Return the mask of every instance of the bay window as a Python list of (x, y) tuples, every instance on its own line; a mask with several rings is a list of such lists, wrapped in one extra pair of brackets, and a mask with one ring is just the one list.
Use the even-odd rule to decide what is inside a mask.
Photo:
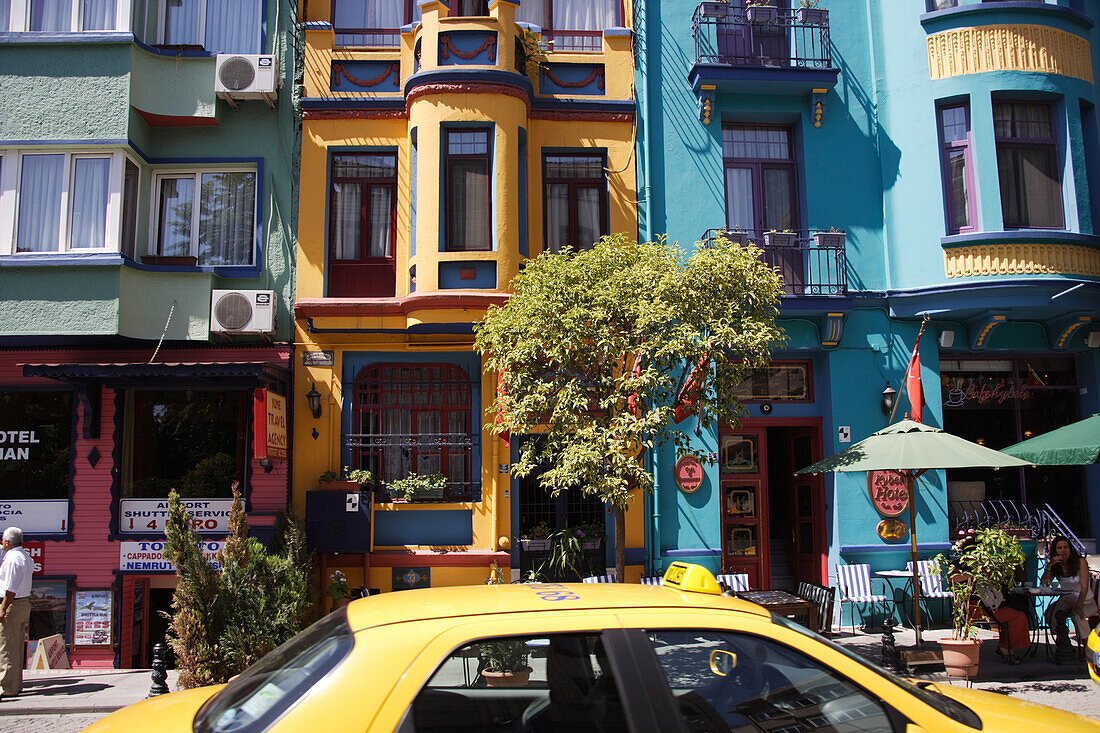
[(395, 289), (396, 200), (397, 196), (396, 155), (392, 153), (344, 153), (331, 155), (331, 186), (329, 202), (330, 248), (328, 274), (328, 295), (335, 297), (393, 297)]
[(150, 10), (156, 25), (156, 41), (158, 45), (173, 46), (198, 46), (212, 53), (261, 53), (261, 0), (151, 0)]
[(360, 46), (365, 47), (395, 47), (400, 45), (400, 30), (404, 25), (417, 22), (421, 19), (421, 11), (418, 3), (413, 0), (333, 0), (333, 21), (336, 47)]
[(1061, 173), (1058, 160), (1051, 105), (1044, 103), (1000, 100), (994, 100), (993, 113), (1003, 220), (1005, 229), (1042, 228), (1060, 229), (1064, 226)]
[(948, 233), (958, 233), (976, 230), (976, 217), (974, 210), (974, 173), (970, 142), (970, 123), (969, 106), (965, 104), (956, 104), (939, 108), (941, 155)]
[(107, 242), (108, 202), (112, 186), (112, 154), (26, 153), (18, 157), (19, 169), (17, 181), (12, 186), (17, 192), (17, 203), (14, 251), (18, 253), (35, 253), (106, 248)]
[(491, 161), (488, 130), (459, 128), (444, 130), (444, 159), (445, 193), (444, 206), (446, 251), (486, 251), (492, 249), (490, 191)]
[(543, 161), (545, 226), (544, 247), (546, 251), (555, 252), (568, 245), (575, 250), (590, 249), (597, 239), (608, 232), (606, 217), (607, 203), (607, 187), (605, 175), (605, 158), (603, 154), (554, 154), (545, 156)]
[(120, 30), (118, 20), (118, 0), (1, 0), (0, 5), (0, 31), (27, 32), (63, 32)]
[(227, 171), (207, 171), (161, 173), (156, 175), (155, 194), (156, 209), (155, 238), (156, 254), (163, 256), (195, 256), (198, 265), (251, 265), (255, 239), (256, 175), (254, 171), (241, 170)]
[(552, 41), (552, 51), (597, 52), (602, 51), (602, 36), (605, 29), (620, 25), (619, 16), (620, 5), (619, 0), (525, 0), (516, 11), (516, 21), (531, 23), (540, 27), (546, 40)]
[(738, 125), (725, 125), (723, 129), (723, 153), (726, 183), (726, 211), (728, 228), (760, 233), (770, 230), (795, 230), (799, 224), (796, 189), (796, 162), (791, 143), (789, 129), (781, 127)]

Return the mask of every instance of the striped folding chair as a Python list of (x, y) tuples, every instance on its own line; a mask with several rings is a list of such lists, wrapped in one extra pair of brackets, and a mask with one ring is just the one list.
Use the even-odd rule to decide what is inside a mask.
[(616, 577), (614, 573), (610, 573), (612, 574), (589, 576), (582, 579), (583, 583), (616, 583)]
[(722, 585), (732, 592), (740, 592), (749, 590), (748, 573), (740, 573), (738, 574), (721, 574), (716, 576), (716, 580)]
[(837, 577), (841, 608), (841, 629), (843, 621), (843, 608), (845, 601), (852, 605), (852, 623), (853, 635), (855, 630), (855, 604), (876, 603), (882, 603), (885, 610), (887, 598), (885, 595), (875, 593), (872, 587), (869, 564), (837, 565)]
[[(944, 589), (938, 565), (935, 560), (918, 560), (918, 577), (922, 599), (937, 599), (943, 602), (954, 597), (950, 590)], [(912, 561), (906, 561), (906, 571), (912, 573)], [(926, 601), (926, 610), (931, 614)]]
[(639, 582), (644, 585), (648, 585), (657, 586), (663, 585), (663, 577), (659, 576), (653, 577), (642, 577)]

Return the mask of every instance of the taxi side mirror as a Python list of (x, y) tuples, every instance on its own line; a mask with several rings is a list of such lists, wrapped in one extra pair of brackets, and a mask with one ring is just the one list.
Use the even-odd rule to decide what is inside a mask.
[(723, 650), (713, 650), (709, 657), (709, 666), (712, 673), (718, 676), (727, 676), (737, 665), (737, 654)]

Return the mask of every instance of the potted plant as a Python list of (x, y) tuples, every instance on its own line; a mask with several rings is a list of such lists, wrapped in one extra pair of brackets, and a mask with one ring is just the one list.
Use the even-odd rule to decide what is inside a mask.
[(845, 244), (846, 233), (832, 227), (827, 231), (817, 231), (812, 234), (815, 241), (815, 246), (819, 248), (843, 249)]
[(800, 23), (808, 25), (826, 25), (828, 22), (828, 10), (820, 7), (820, 0), (799, 0), (799, 7), (797, 11), (797, 16)]
[(774, 230), (765, 232), (764, 236), (765, 242), (765, 246), (769, 248), (780, 247), (792, 248), (798, 245), (797, 233), (788, 229), (780, 231)]
[(520, 541), (522, 546), (525, 551), (546, 551), (550, 549), (551, 541), (549, 538), (553, 530), (543, 521), (527, 529), (521, 534)]
[(448, 482), (447, 478), (441, 474), (421, 474), (413, 472), (404, 478), (390, 482), (389, 490), (392, 497), (402, 499), (406, 502), (443, 499), (445, 490)]
[(549, 556), (539, 569), (539, 573), (548, 573), (557, 578), (580, 579), (590, 574), (591, 564), (586, 554), (588, 549), (599, 549), (599, 538), (591, 539), (582, 528), (575, 527), (558, 530), (550, 535), (551, 544)]
[(351, 591), (344, 573), (339, 570), (335, 570), (330, 574), (327, 588), (329, 596), (332, 598), (332, 605), (331, 610), (334, 610), (351, 602)]
[(951, 557), (937, 556), (940, 573), (947, 578), (952, 597), (952, 615), (953, 639), (940, 639), (947, 676), (971, 678), (977, 674), (980, 640), (975, 638), (975, 621), (982, 621), (983, 615), (977, 597), (981, 592), (1009, 587), (1014, 583), (1018, 568), (1026, 561), (1019, 542), (1009, 533), (1000, 529), (968, 530), (953, 546)]
[(531, 670), (528, 664), (530, 651), (526, 643), (519, 639), (500, 639), (478, 643), (478, 652), (482, 676), (486, 681), (487, 686), (496, 688), (515, 687), (525, 687), (528, 683)]
[(775, 22), (778, 15), (778, 10), (774, 3), (774, 0), (747, 0), (746, 14), (749, 22), (756, 24), (766, 24)]
[(745, 231), (740, 227), (734, 227), (734, 228), (722, 231), (720, 236), (735, 244), (743, 247), (747, 246), (749, 239), (749, 233)]
[(717, 2), (702, 2), (700, 5), (700, 15), (704, 17), (721, 18), (727, 15), (730, 7), (729, 3), (724, 0)]
[(581, 541), (582, 550), (598, 550), (604, 537), (605, 529), (603, 522), (599, 521), (594, 521), (577, 526), (574, 531)]
[(354, 469), (344, 466), (344, 479), (336, 471), (328, 470), (324, 471), (319, 477), (319, 486), (321, 490), (352, 491), (361, 491), (366, 486), (375, 482), (372, 473), (365, 469)]

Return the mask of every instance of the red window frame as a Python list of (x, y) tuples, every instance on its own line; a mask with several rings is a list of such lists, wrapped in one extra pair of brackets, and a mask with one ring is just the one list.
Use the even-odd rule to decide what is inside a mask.
[[(463, 127), (443, 130), (445, 248), (448, 251), (490, 251), (492, 247), (493, 228), (491, 188), (492, 184), (492, 170), (490, 128), (469, 128)], [(456, 169), (460, 164), (478, 163), (482, 164), (485, 175), (485, 189), (484, 193), (486, 228), (486, 238), (484, 242), (466, 242), (466, 232), (460, 232), (456, 225), (459, 202), (452, 200), (452, 185), (458, 183)], [(482, 149), (476, 152), (452, 152), (452, 137), (476, 133), (484, 137)], [(460, 140), (454, 145), (463, 145)]]
[[(396, 170), (396, 153), (347, 152), (330, 155), (329, 243), (330, 262), (393, 262), (394, 258), (396, 238), (397, 181)], [(360, 232), (358, 245), (359, 258), (337, 258), (336, 239), (337, 222), (336, 211), (339, 184), (360, 184), (359, 212)], [(370, 252), (370, 237), (373, 223), (370, 202), (370, 192), (375, 189), (387, 189), (390, 195), (389, 220), (389, 240), (386, 244), (387, 254), (383, 256), (363, 255)], [(384, 157), (392, 160), (392, 175), (382, 176), (338, 176), (337, 171), (338, 159), (355, 157)]]
[[(549, 230), (549, 209), (548, 203), (550, 185), (567, 185), (568, 227), (568, 242), (577, 243), (576, 250), (591, 249), (592, 243), (580, 243), (580, 216), (578, 204), (579, 190), (595, 188), (599, 194), (599, 220), (598, 224), (599, 236), (604, 236), (609, 233), (608, 218), (608, 189), (606, 173), (606, 152), (602, 151), (597, 153), (560, 151), (558, 152), (544, 153), (542, 162), (543, 184), (543, 250), (557, 252), (561, 246), (552, 246), (548, 240)], [(597, 177), (555, 177), (549, 172), (551, 160), (556, 158), (587, 158), (598, 163), (601, 174)]]

